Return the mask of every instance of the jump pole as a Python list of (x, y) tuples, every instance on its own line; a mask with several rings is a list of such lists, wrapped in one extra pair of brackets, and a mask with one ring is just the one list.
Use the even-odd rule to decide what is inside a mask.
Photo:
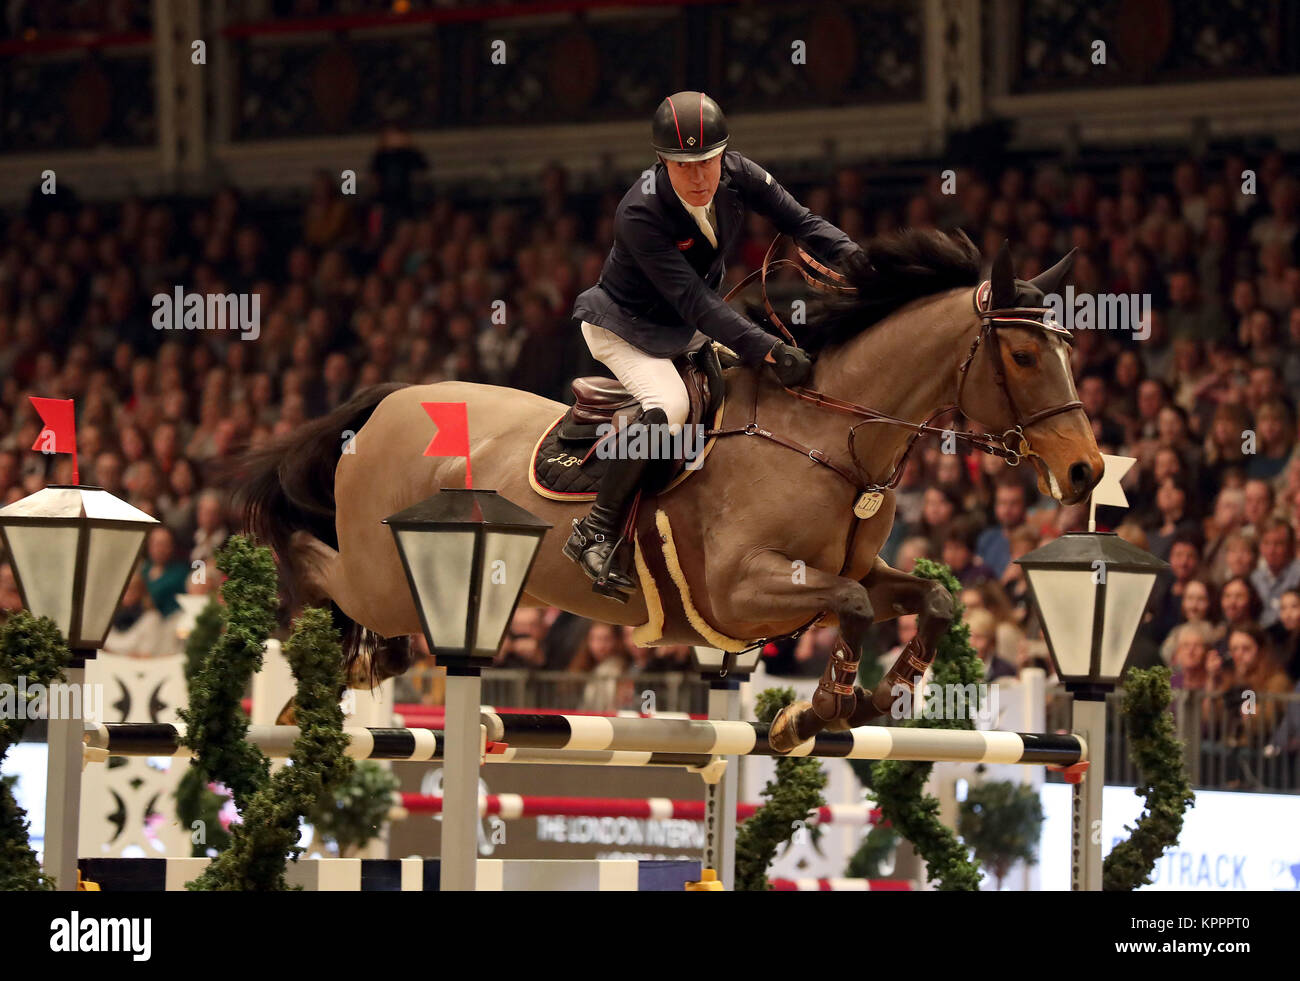
[[(744, 755), (903, 760), (1068, 766), (1089, 759), (1088, 741), (1080, 735), (922, 729), (865, 726), (843, 732), (821, 733), (784, 755), (771, 750), (764, 724), (734, 721), (628, 719), (522, 714), (487, 715), (486, 727), (505, 731), (507, 746), (488, 746), (482, 760), (499, 763), (702, 766), (715, 756)], [(425, 761), (444, 759), (445, 749), (441, 731), (423, 729), (344, 727), (351, 741), (347, 754), (354, 759)], [(181, 729), (173, 724), (97, 724), (86, 729), (85, 744), (99, 756), (189, 756), (189, 751), (180, 746)], [(295, 726), (249, 726), (248, 739), (271, 758), (287, 758), (299, 731)]]
[(806, 756), (834, 758), (1040, 765), (1072, 765), (1088, 759), (1088, 742), (1080, 735), (864, 726), (841, 732), (823, 732), (782, 755), (771, 748), (766, 725), (741, 721), (634, 719), (529, 714), (485, 713), (484, 719), (489, 739), (516, 747), (588, 751), (614, 751), (631, 750), (719, 755)]
[[(657, 753), (624, 751), (572, 751), (491, 746), (482, 758), (484, 762), (494, 764), (520, 764), (585, 765), (639, 767), (645, 766), (699, 768), (711, 765), (713, 757), (703, 754)], [(91, 726), (85, 734), (85, 750), (88, 762), (98, 762), (110, 756), (191, 757), (191, 750), (181, 745), (183, 729), (173, 724), (109, 723)], [(420, 762), (444, 760), (444, 731), (431, 729), (343, 727), (350, 740), (347, 755), (354, 759)], [(300, 730), (295, 726), (250, 725), (246, 739), (271, 759), (288, 759)]]
[[(479, 796), (479, 816), (497, 816), (507, 820), (541, 817), (579, 817), (701, 821), (705, 820), (705, 802), (700, 800), (677, 800), (666, 798), (648, 798), (562, 797), (510, 794), (489, 794)], [(879, 811), (867, 804), (824, 805), (809, 812), (807, 824), (865, 826), (879, 823)], [(403, 792), (395, 792), (393, 796), (394, 811), (401, 816), (441, 813), (443, 796)], [(737, 821), (748, 820), (763, 804), (743, 803), (736, 805)]]

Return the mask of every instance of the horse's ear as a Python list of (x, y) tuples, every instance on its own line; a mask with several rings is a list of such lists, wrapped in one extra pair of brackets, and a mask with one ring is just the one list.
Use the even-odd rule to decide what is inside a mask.
[(993, 262), (990, 276), (991, 288), (990, 308), (996, 310), (1015, 306), (1017, 291), (1009, 242), (1004, 241)]
[(1030, 282), (1046, 296), (1056, 294), (1071, 270), (1079, 248), (1075, 247), (1055, 265), (1036, 276)]

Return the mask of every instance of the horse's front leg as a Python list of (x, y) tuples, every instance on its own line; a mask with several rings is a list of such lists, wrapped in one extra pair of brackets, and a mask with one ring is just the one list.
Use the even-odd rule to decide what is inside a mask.
[[(840, 623), (841, 641), (830, 659), (811, 701), (799, 700), (781, 711), (771, 725), (769, 739), (776, 752), (787, 752), (837, 720), (846, 720), (858, 709), (854, 686), (859, 660), (874, 614), (867, 588), (858, 581), (793, 562), (788, 556), (770, 550), (751, 557), (743, 568), (742, 578), (728, 588), (713, 592), (725, 598), (714, 606), (728, 621), (753, 625), (748, 636), (760, 636), (774, 625), (806, 621), (822, 611), (834, 612)], [(799, 574), (791, 574), (798, 565)]]
[(895, 570), (877, 557), (872, 570), (863, 581), (874, 609), (878, 611), (881, 620), (914, 613), (919, 615), (917, 634), (902, 650), (893, 665), (871, 693), (855, 685), (856, 705), (847, 720), (853, 726), (865, 724), (887, 713), (898, 697), (910, 693), (933, 661), (939, 638), (947, 631), (955, 616), (955, 605), (952, 595), (940, 581), (921, 578)]

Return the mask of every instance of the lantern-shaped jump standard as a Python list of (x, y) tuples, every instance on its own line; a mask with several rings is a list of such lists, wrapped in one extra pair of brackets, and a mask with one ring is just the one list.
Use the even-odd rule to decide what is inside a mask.
[(485, 666), (491, 663), (512, 616), (542, 540), (550, 525), (491, 490), (448, 488), (385, 519), (392, 530), (430, 647), (443, 665), (453, 660)]
[(440, 889), (450, 892), (476, 889), (479, 766), (482, 743), (479, 715), (482, 667), (491, 664), (512, 617), (542, 540), (552, 526), (490, 490), (448, 488), (384, 520), (393, 532), (429, 648), (447, 671), (443, 792), (448, 804), (442, 813)]
[(1072, 889), (1097, 892), (1102, 889), (1102, 858), (1100, 836), (1105, 769), (1106, 695), (1117, 686), (1129, 659), (1131, 647), (1157, 577), (1169, 565), (1111, 533), (1069, 533), (1016, 560), (1025, 572), (1056, 673), (1072, 696), (1072, 727), (1090, 746), (1087, 780), (1074, 784), (1072, 814)]
[(1168, 569), (1168, 564), (1111, 533), (1069, 533), (1015, 560), (1023, 569), (1042, 621), (1043, 630), (1057, 675), (1072, 693), (1097, 688), (1110, 691), (1118, 684), (1157, 576)]
[(98, 487), (51, 485), (0, 510), (0, 538), (10, 557), (24, 607), (35, 616), (46, 616), (53, 620), (73, 651), (94, 653), (104, 640), (150, 529), (159, 521)]
[(150, 529), (159, 522), (99, 487), (84, 485), (51, 485), (0, 510), (0, 542), (9, 556), (24, 606), (32, 615), (51, 618), (65, 638), (72, 655), (64, 673), (68, 689), (65, 697), (47, 700), (51, 710), (47, 725), (47, 796), (43, 864), (46, 873), (54, 878), (60, 891), (76, 891), (83, 731), (85, 661), (94, 657), (105, 639)]

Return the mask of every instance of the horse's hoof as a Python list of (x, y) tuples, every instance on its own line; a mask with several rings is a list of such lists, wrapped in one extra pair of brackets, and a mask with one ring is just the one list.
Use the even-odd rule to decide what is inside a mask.
[(806, 700), (796, 701), (785, 707), (777, 714), (769, 728), (768, 741), (773, 751), (779, 754), (787, 754), (802, 742), (798, 737), (797, 730), (797, 721), (804, 711), (811, 711), (811, 703)]

